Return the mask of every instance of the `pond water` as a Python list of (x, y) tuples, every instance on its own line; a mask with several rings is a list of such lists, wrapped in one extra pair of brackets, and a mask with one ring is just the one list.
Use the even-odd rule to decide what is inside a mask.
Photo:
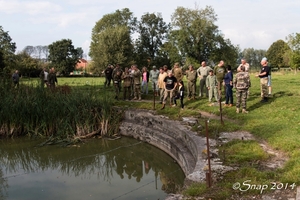
[(48, 146), (38, 147), (44, 141), (23, 138), (4, 140), (0, 140), (0, 199), (10, 200), (55, 199), (99, 199), (103, 200), (110, 199), (117, 199), (121, 200), (128, 199), (132, 200), (137, 199), (164, 199), (168, 193), (177, 191), (182, 187), (184, 179), (184, 174), (179, 165), (168, 155), (162, 151), (146, 143), (130, 138), (123, 137), (117, 140), (93, 139), (81, 144), (70, 147), (52, 146)]

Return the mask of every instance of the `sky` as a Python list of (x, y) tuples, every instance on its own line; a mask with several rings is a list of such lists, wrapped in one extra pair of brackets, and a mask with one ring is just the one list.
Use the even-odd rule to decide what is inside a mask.
[(88, 54), (91, 38), (91, 32), (97, 21), (107, 14), (113, 13), (118, 9), (129, 8), (133, 15), (140, 20), (141, 16), (146, 13), (161, 13), (164, 21), (168, 23), (171, 22), (171, 16), (178, 7), (182, 7), (192, 9), (198, 8), (203, 9), (207, 6), (212, 6), (218, 19), (215, 24), (224, 35), (225, 39), (229, 39), (233, 45), (238, 45), (242, 50), (246, 48), (262, 49), (267, 50), (273, 42), (281, 39), (285, 41), (286, 36), (293, 33), (300, 33), (300, 28), (299, 24), (300, 18), (300, 1), (294, 0), (186, 0), (0, 0), (0, 25), (10, 36), (17, 47), (17, 52), (21, 51), (27, 46), (48, 45), (56, 41), (64, 39), (71, 39), (75, 48), (81, 47), (86, 55)]

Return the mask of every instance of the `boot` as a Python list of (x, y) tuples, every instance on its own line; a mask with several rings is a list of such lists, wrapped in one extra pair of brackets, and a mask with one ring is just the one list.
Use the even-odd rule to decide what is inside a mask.
[(242, 109), (242, 113), (247, 113), (249, 112), (245, 109)]
[(163, 110), (165, 108), (165, 104), (163, 102), (161, 110)]
[(236, 113), (239, 113), (240, 111), (240, 109), (238, 108), (236, 108)]

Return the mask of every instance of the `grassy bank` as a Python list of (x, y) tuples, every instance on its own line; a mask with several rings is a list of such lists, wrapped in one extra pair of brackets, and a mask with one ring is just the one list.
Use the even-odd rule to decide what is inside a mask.
[[(210, 120), (209, 125), (209, 132), (211, 137), (217, 138), (220, 132), (237, 131), (247, 131), (255, 136), (255, 140), (251, 141), (235, 140), (221, 147), (220, 150), (226, 154), (225, 164), (233, 167), (237, 167), (237, 169), (224, 175), (224, 178), (214, 182), (212, 188), (208, 189), (202, 184), (193, 185), (183, 193), (187, 195), (196, 196), (201, 196), (205, 195), (215, 199), (227, 199), (236, 194), (242, 194), (247, 195), (254, 194), (258, 194), (262, 191), (254, 189), (242, 192), (241, 191), (232, 189), (234, 183), (242, 183), (251, 179), (251, 184), (262, 185), (266, 184), (269, 185), (268, 192), (275, 192), (271, 188), (273, 182), (292, 185), (294, 183), (300, 186), (300, 140), (299, 136), (300, 130), (300, 108), (299, 104), (300, 96), (300, 74), (295, 74), (292, 72), (283, 73), (277, 72), (272, 74), (272, 86), (273, 90), (272, 95), (268, 103), (260, 103), (260, 92), (259, 79), (251, 75), (252, 86), (250, 89), (250, 96), (247, 102), (247, 106), (248, 114), (239, 114), (235, 113), (235, 107), (227, 108), (223, 108), (224, 122), (223, 126), (219, 120), (208, 116)], [(185, 109), (181, 111), (179, 107), (167, 107), (163, 110), (160, 110), (160, 104), (156, 104), (155, 109), (151, 101), (153, 98), (150, 85), (149, 87), (150, 93), (146, 96), (142, 96), (146, 101), (137, 102), (119, 101), (117, 102), (111, 99), (107, 102), (122, 107), (133, 107), (153, 110), (154, 109), (160, 114), (166, 115), (173, 119), (180, 119), (185, 116), (194, 116), (199, 118), (199, 124), (192, 128), (201, 135), (204, 135), (204, 130), (198, 127), (204, 127), (207, 116), (201, 118), (200, 110), (216, 115), (220, 115), (218, 106), (208, 106), (208, 99), (199, 99), (188, 101), (185, 97)], [(104, 95), (104, 91), (113, 96), (113, 88), (105, 89), (103, 86), (104, 78), (59, 78), (59, 85), (69, 84), (72, 88), (80, 91), (69, 104), (79, 98), (77, 106), (84, 101), (92, 101)], [(270, 146), (273, 150), (281, 152), (288, 160), (282, 168), (278, 169), (269, 169), (262, 166), (261, 163), (271, 160), (273, 156), (266, 153), (259, 144), (263, 142)], [(28, 84), (38, 80), (21, 80)], [(26, 114), (22, 114), (20, 120), (28, 116)], [(82, 94), (89, 94), (80, 100)], [(32, 109), (36, 112), (35, 107), (31, 105)], [(79, 118), (78, 122), (85, 124)], [(7, 105), (2, 102), (2, 106)], [(62, 112), (58, 111), (55, 115)], [(70, 111), (63, 111), (67, 113)], [(5, 112), (8, 113), (9, 109)]]

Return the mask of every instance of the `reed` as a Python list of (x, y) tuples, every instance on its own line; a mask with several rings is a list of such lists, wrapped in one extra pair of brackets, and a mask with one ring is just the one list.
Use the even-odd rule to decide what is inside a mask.
[(8, 84), (3, 83), (0, 88), (1, 95), (0, 100), (0, 136), (9, 137), (25, 135), (33, 136), (46, 137), (51, 136), (51, 139), (78, 139), (92, 137), (97, 134), (103, 136), (111, 136), (117, 133), (117, 125), (121, 116), (118, 109), (113, 107), (113, 101), (109, 93), (102, 93), (101, 97), (95, 88), (91, 87), (87, 89), (83, 92), (75, 87), (72, 88), (66, 85), (57, 87), (55, 91), (52, 91), (47, 88), (38, 87), (34, 84), (20, 85), (18, 89), (13, 88)]

